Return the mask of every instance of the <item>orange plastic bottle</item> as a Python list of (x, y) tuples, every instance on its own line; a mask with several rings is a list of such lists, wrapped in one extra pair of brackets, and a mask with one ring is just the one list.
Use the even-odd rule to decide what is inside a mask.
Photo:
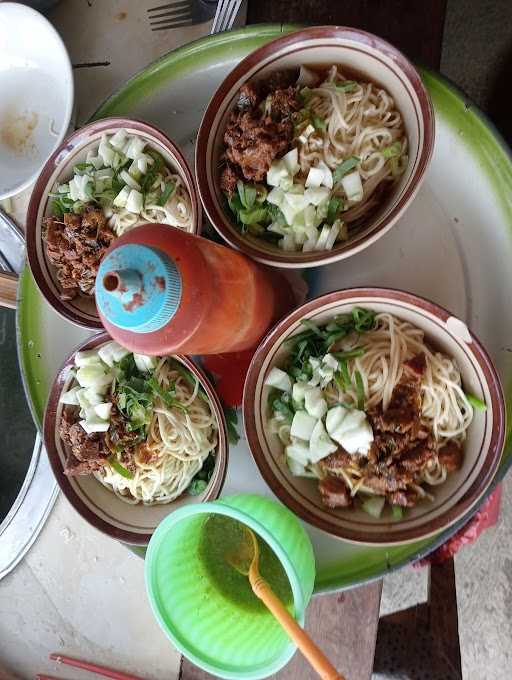
[(96, 303), (103, 324), (113, 338), (131, 351), (151, 355), (164, 355), (172, 353), (201, 354), (216, 354), (242, 351), (253, 348), (273, 323), (291, 307), (293, 300), (289, 286), (279, 273), (262, 267), (239, 252), (162, 224), (147, 224), (131, 230), (116, 240), (103, 258), (96, 280)]

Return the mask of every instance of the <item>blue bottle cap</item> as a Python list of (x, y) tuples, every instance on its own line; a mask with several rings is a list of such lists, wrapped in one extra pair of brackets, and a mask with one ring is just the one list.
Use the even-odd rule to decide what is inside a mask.
[(126, 244), (118, 247), (108, 254), (101, 262), (96, 279), (95, 289), (96, 303), (101, 314), (112, 324), (122, 329), (140, 333), (154, 332), (165, 326), (179, 308), (182, 290), (181, 276), (174, 262), (164, 253), (156, 248), (138, 244)]

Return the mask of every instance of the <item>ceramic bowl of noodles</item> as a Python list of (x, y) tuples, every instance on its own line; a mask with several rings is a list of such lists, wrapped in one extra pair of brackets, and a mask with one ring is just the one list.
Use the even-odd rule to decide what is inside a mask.
[(44, 442), (55, 477), (67, 499), (86, 521), (108, 535), (133, 545), (146, 545), (155, 529), (165, 516), (190, 503), (215, 500), (221, 492), (226, 472), (228, 448), (223, 410), (213, 387), (198, 366), (185, 356), (179, 355), (158, 358), (132, 354), (102, 333), (87, 340), (67, 358), (52, 386), (44, 420)]
[(451, 525), (477, 505), (492, 480), (500, 460), (505, 436), (505, 405), (499, 378), (485, 349), (462, 321), (432, 302), (403, 291), (379, 288), (357, 288), (330, 293), (306, 303), (281, 321), (262, 342), (247, 373), (243, 405), (246, 434), (253, 456), (264, 478), (278, 498), (304, 520), (334, 536), (353, 542), (378, 545), (407, 542), (427, 537)]
[(112, 242), (128, 230), (143, 223), (161, 223), (193, 233), (199, 233), (201, 222), (201, 210), (192, 175), (185, 159), (175, 144), (160, 129), (141, 121), (123, 118), (108, 118), (88, 124), (67, 137), (45, 164), (33, 189), (27, 215), (27, 252), (29, 265), (40, 290), (48, 302), (61, 316), (78, 325), (92, 329), (102, 329), (94, 299), (95, 278), (102, 256)]
[(203, 118), (196, 146), (196, 175), (201, 198), (209, 220), (228, 243), (263, 263), (283, 267), (321, 266), (348, 257), (372, 244), (392, 227), (413, 199), (422, 182), (432, 154), (434, 142), (434, 115), (431, 101), (416, 69), (398, 50), (384, 40), (363, 31), (340, 27), (314, 27), (280, 37), (247, 56), (223, 81), (211, 99)]

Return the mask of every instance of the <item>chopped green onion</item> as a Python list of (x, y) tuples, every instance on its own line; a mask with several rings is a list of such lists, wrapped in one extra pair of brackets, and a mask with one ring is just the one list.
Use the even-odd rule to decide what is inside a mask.
[(326, 130), (326, 122), (324, 119), (320, 117), (315, 115), (312, 119), (313, 126), (318, 130)]
[(357, 85), (356, 81), (352, 81), (348, 80), (341, 83), (336, 83), (335, 87), (336, 87), (337, 90), (342, 91), (350, 91), (354, 89)]
[(339, 209), (342, 203), (341, 199), (333, 195), (330, 200), (328, 206), (326, 222), (332, 225), (336, 218)]
[(267, 215), (267, 210), (264, 208), (251, 209), (243, 210), (239, 211), (239, 217), (242, 223), (246, 225), (250, 225), (255, 224), (266, 219)]
[(365, 354), (365, 350), (362, 346), (351, 350), (340, 352), (334, 352), (333, 355), (336, 358), (340, 360), (346, 360), (362, 356)]
[(487, 410), (487, 406), (484, 401), (481, 400), (474, 395), (472, 394), (466, 394), (466, 397), (469, 403), (477, 410), (481, 411), (485, 411)]
[(299, 94), (305, 105), (307, 105), (311, 98), (313, 94), (311, 89), (308, 87), (303, 87)]
[(107, 461), (113, 469), (116, 472), (122, 476), (128, 479), (133, 479), (133, 474), (118, 461), (116, 455), (112, 454), (107, 460)]
[(303, 319), (299, 321), (304, 327), (313, 332), (318, 336), (323, 338), (323, 335), (321, 331), (315, 323), (308, 319)]
[(255, 187), (251, 185), (245, 185), (245, 207), (249, 209), (253, 207), (257, 195), (257, 191)]
[(339, 164), (336, 168), (333, 174), (333, 178), (334, 184), (340, 182), (343, 177), (349, 172), (355, 168), (360, 161), (360, 158), (356, 156), (353, 156), (346, 159)]
[(383, 148), (382, 155), (386, 158), (391, 158), (399, 156), (401, 152), (401, 143), (397, 141), (392, 144), (384, 149)]
[(371, 310), (365, 309), (358, 307), (354, 307), (352, 311), (352, 315), (354, 323), (355, 330), (360, 333), (368, 331), (373, 329), (375, 325), (375, 318), (376, 314)]
[(161, 398), (165, 405), (170, 408), (174, 407), (186, 413), (188, 412), (188, 408), (175, 398), (174, 393), (172, 386), (166, 391), (158, 382), (154, 376), (146, 381), (147, 385)]
[(167, 202), (175, 187), (175, 182), (166, 182), (164, 189), (161, 194), (158, 200), (158, 206), (164, 206)]
[(349, 374), (347, 361), (343, 359), (340, 363), (340, 372), (344, 388), (346, 389), (350, 389), (352, 385), (351, 379)]
[(365, 395), (364, 390), (364, 386), (361, 374), (359, 371), (355, 371), (354, 377), (355, 376), (357, 399), (357, 405), (359, 410), (364, 410)]
[(397, 505), (392, 505), (392, 515), (393, 519), (397, 520), (401, 520), (403, 517), (403, 510), (401, 506)]

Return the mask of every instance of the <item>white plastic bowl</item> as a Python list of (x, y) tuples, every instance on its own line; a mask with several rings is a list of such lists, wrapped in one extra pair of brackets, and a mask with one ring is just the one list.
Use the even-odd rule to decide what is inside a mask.
[(16, 194), (34, 181), (46, 160), (61, 142), (68, 129), (72, 111), (74, 91), (72, 69), (67, 51), (59, 35), (47, 20), (35, 10), (17, 3), (5, 2), (0, 5), (0, 199)]

